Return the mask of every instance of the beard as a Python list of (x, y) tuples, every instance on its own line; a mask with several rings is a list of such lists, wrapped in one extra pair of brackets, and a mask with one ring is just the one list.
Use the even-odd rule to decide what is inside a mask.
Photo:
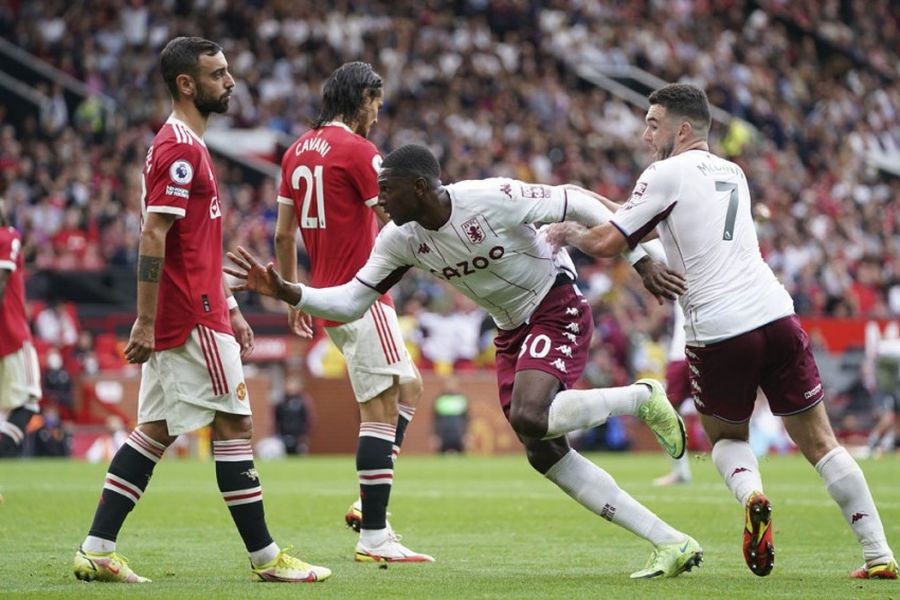
[(205, 116), (211, 113), (223, 113), (227, 112), (230, 98), (226, 93), (218, 97), (201, 91), (194, 101), (195, 106), (200, 113)]
[(664, 160), (670, 157), (674, 149), (674, 138), (662, 146), (658, 148), (657, 155), (657, 160)]

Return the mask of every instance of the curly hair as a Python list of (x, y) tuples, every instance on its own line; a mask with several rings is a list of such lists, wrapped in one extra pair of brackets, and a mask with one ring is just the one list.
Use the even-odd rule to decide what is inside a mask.
[(415, 144), (409, 144), (400, 147), (387, 155), (382, 162), (382, 169), (391, 169), (391, 175), (423, 177), (432, 181), (440, 179), (440, 165), (436, 157), (427, 147)]

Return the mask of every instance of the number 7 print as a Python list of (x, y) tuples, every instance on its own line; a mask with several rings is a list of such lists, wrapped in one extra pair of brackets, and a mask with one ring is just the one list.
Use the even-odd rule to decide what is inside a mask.
[(738, 202), (737, 184), (728, 182), (716, 181), (716, 191), (730, 191), (730, 196), (726, 216), (724, 231), (722, 240), (731, 241), (733, 238)]

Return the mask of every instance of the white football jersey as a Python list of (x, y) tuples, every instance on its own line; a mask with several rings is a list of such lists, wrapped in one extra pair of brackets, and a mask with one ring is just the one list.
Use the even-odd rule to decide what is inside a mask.
[(673, 303), (673, 329), (667, 359), (669, 362), (686, 361), (685, 344), (685, 317), (682, 309), (680, 303)]
[(745, 174), (738, 165), (705, 151), (691, 150), (652, 164), (640, 177), (630, 198), (614, 215), (612, 222), (626, 236), (631, 247), (658, 225), (660, 238), (665, 248), (669, 268), (685, 273), (687, 292), (679, 299), (686, 316), (685, 331), (687, 345), (702, 345), (730, 338), (794, 313), (793, 300), (762, 257), (752, 217), (750, 194)]
[(380, 232), (368, 261), (356, 278), (369, 287), (383, 293), (398, 281), (409, 268), (418, 267), (451, 284), (487, 311), (500, 329), (514, 329), (526, 321), (551, 288), (559, 271), (566, 272), (573, 280), (576, 275), (574, 265), (564, 249), (554, 255), (550, 246), (536, 228), (536, 224), (562, 221), (566, 214), (568, 193), (565, 188), (525, 183), (511, 179), (494, 178), (484, 180), (459, 182), (445, 186), (452, 200), (452, 211), (449, 220), (437, 231), (426, 229), (412, 221), (399, 227), (389, 222)]

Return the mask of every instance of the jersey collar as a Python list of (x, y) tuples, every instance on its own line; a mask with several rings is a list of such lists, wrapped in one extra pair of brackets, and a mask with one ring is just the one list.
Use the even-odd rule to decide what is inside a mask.
[(166, 122), (168, 124), (178, 124), (198, 142), (205, 147), (206, 145), (202, 138), (197, 135), (186, 123), (172, 115), (170, 115)]
[(341, 122), (335, 121), (329, 121), (331, 122), (324, 123), (321, 127), (334, 126), (339, 127), (344, 129), (352, 134), (355, 134), (355, 132), (345, 124)]

